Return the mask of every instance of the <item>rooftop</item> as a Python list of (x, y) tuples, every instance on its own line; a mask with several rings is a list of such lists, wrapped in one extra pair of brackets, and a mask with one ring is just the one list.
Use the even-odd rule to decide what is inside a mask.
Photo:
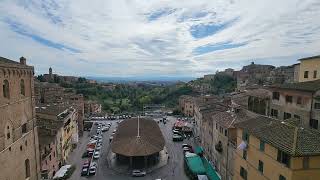
[(269, 88), (276, 88), (283, 89), (296, 90), (300, 91), (315, 92), (319, 90), (320, 90), (320, 80), (316, 80), (314, 81), (300, 82), (292, 83), (288, 83), (280, 85), (269, 86)]
[(6, 58), (2, 57), (0, 57), (0, 63), (7, 63), (16, 64), (20, 64), (20, 63)]
[[(295, 125), (297, 123), (291, 123), (288, 121), (282, 121), (263, 116), (259, 116), (246, 121), (235, 124), (236, 127), (245, 130), (250, 134), (282, 151), (283, 151), (293, 156), (299, 156), (320, 155), (320, 132), (311, 129), (305, 128), (300, 127)], [(292, 122), (297, 122), (293, 118)]]
[(269, 98), (269, 95), (270, 91), (262, 88), (260, 88), (256, 89), (246, 90), (245, 92), (247, 95), (257, 97), (267, 99), (265, 98)]
[(131, 119), (125, 120), (120, 123), (111, 145), (112, 149), (112, 152), (126, 156), (147, 156), (159, 152), (164, 148), (165, 142), (164, 138), (160, 129), (156, 121), (150, 119), (140, 118), (139, 123), (139, 138), (138, 135), (138, 118), (133, 118)]
[(242, 109), (240, 109), (239, 112), (235, 113), (236, 112), (226, 111), (217, 113), (212, 116), (212, 119), (218, 123), (221, 126), (225, 128), (234, 128), (234, 124), (245, 121), (258, 116), (258, 115), (249, 111)]
[(318, 56), (313, 56), (299, 59), (297, 60), (300, 61), (306, 60), (319, 59), (320, 61), (320, 55), (316, 55)]
[(36, 108), (36, 113), (46, 114), (51, 115), (57, 116), (61, 116), (62, 118), (66, 116), (65, 113), (67, 110), (71, 108), (71, 106), (67, 104), (41, 104), (43, 105), (38, 105)]

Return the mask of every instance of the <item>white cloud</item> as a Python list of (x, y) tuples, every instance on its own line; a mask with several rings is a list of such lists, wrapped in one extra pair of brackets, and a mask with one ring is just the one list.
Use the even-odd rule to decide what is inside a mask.
[[(49, 66), (53, 66), (55, 70), (62, 74), (120, 76), (160, 74), (158, 75), (174, 75), (197, 76), (207, 73), (211, 73), (223, 68), (230, 67), (238, 68), (249, 61), (262, 59), (275, 64), (295, 63), (297, 58), (302, 56), (319, 54), (320, 40), (320, 21), (315, 17), (320, 17), (320, 2), (316, 0), (285, 0), (281, 1), (269, 0), (260, 1), (242, 0), (190, 0), (186, 1), (174, 0), (151, 1), (147, 0), (94, 0), (90, 1), (84, 0), (5, 0), (0, 2), (0, 37), (3, 42), (0, 46), (0, 55), (15, 59), (22, 55), (26, 56), (40, 73), (45, 72)], [(190, 28), (196, 25), (223, 24), (231, 21), (235, 21), (219, 32), (200, 38), (194, 38), (190, 33)], [(219, 44), (217, 43), (229, 42), (246, 45), (235, 48), (209, 52), (198, 55), (194, 53), (195, 49), (210, 44)], [(41, 43), (30, 35), (35, 35), (53, 43), (78, 50), (78, 52), (54, 48)], [(18, 27), (12, 27), (12, 22), (17, 23)], [(21, 33), (21, 29), (28, 35)], [(15, 32), (13, 28), (18, 28)]]

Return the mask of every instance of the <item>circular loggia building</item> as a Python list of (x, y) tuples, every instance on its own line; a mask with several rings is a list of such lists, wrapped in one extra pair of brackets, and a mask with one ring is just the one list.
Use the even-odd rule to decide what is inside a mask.
[(157, 122), (153, 120), (144, 118), (133, 118), (126, 120), (122, 121), (119, 125), (116, 133), (111, 144), (112, 152), (116, 154), (118, 164), (127, 165), (131, 168), (147, 168), (156, 164), (159, 160), (159, 152), (164, 149), (165, 141)]

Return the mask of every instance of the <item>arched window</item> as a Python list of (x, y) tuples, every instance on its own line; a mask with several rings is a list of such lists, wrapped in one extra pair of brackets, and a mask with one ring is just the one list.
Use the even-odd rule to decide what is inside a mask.
[(20, 84), (20, 93), (25, 96), (25, 86), (24, 81), (25, 80), (21, 79)]
[(6, 98), (10, 98), (9, 89), (9, 84), (8, 80), (4, 80), (3, 83), (3, 96)]
[(25, 172), (26, 178), (29, 178), (30, 176), (30, 163), (29, 159), (26, 159), (25, 162)]

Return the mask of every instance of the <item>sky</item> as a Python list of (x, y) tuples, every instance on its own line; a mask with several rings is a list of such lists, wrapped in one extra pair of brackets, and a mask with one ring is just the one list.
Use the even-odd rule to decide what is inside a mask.
[(27, 63), (35, 67), (36, 74), (47, 73), (50, 66), (55, 73), (66, 75), (88, 76), (129, 77), (135, 76), (148, 77), (166, 76), (185, 77), (197, 77), (230, 68), (239, 69), (253, 61), (260, 64), (287, 65), (297, 63), (297, 59), (320, 54), (320, 0), (261, 0), (257, 1), (245, 0), (117, 0), (0, 0), (0, 56), (15, 60), (22, 56), (27, 57)]

